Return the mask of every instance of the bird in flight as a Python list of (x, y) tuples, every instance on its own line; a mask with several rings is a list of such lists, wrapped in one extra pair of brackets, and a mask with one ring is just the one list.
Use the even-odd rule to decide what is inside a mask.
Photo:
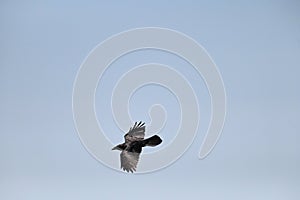
[(116, 146), (111, 149), (114, 150), (119, 150), (121, 151), (120, 156), (121, 167), (124, 171), (134, 173), (132, 172), (136, 171), (138, 160), (139, 162), (139, 157), (143, 147), (148, 146), (154, 147), (155, 146), (159, 145), (162, 141), (162, 140), (159, 136), (155, 135), (149, 138), (145, 139), (144, 140), (145, 134), (145, 125), (146, 124), (141, 121), (139, 123), (135, 122), (134, 126), (130, 128), (128, 132), (124, 135), (125, 142)]

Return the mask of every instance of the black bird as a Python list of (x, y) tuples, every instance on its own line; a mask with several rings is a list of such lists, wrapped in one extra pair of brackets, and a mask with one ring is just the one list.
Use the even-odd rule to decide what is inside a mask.
[(145, 133), (145, 125), (146, 124), (141, 121), (139, 123), (135, 122), (134, 126), (130, 128), (128, 132), (124, 136), (125, 142), (114, 147), (112, 150), (118, 150), (122, 151), (120, 155), (121, 168), (125, 171), (134, 173), (132, 172), (136, 171), (136, 169), (139, 158), (140, 153), (142, 152), (142, 148), (146, 146), (155, 146), (159, 145), (162, 141), (160, 137), (156, 135), (153, 136), (147, 139), (144, 139)]

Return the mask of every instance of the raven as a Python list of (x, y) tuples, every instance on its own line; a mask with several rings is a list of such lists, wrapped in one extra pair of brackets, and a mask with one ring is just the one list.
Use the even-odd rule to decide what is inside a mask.
[(147, 139), (144, 139), (145, 133), (145, 125), (146, 124), (141, 121), (139, 123), (135, 122), (134, 126), (130, 128), (128, 132), (124, 135), (125, 142), (116, 146), (111, 149), (114, 150), (119, 150), (121, 151), (120, 156), (121, 168), (125, 171), (134, 173), (133, 172), (137, 170), (136, 169), (139, 158), (139, 156), (141, 152), (143, 147), (148, 146), (155, 146), (159, 145), (162, 141), (162, 140), (159, 136), (155, 135)]

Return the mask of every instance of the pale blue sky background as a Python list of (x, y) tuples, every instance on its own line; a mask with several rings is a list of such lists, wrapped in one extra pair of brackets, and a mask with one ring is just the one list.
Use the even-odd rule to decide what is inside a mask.
[[(300, 124), (300, 96), (299, 92), (300, 56), (300, 3), (295, 0), (285, 1), (229, 1), (225, 2), (209, 1), (166, 2), (154, 1), (143, 3), (136, 1), (117, 2), (31, 1), (0, 1), (0, 100), (0, 199), (116, 199), (122, 197), (142, 196), (146, 199), (282, 199), (299, 199), (300, 171)], [(200, 77), (194, 77), (192, 72), (187, 74), (190, 80), (199, 83), (199, 97), (204, 100), (200, 105), (203, 109), (203, 125), (190, 149), (173, 165), (158, 172), (144, 175), (127, 175), (107, 168), (91, 157), (81, 144), (74, 127), (72, 115), (72, 86), (79, 66), (90, 51), (99, 43), (112, 35), (124, 30), (145, 26), (156, 26), (174, 29), (189, 35), (205, 47), (216, 63), (223, 77), (228, 97), (228, 112), (223, 134), (215, 149), (205, 160), (197, 160), (198, 152), (209, 117), (209, 100), (202, 81)], [(176, 103), (170, 94), (160, 88), (146, 88), (135, 94), (132, 105), (132, 114), (147, 121), (147, 116), (134, 107), (134, 103), (141, 109), (154, 102), (171, 97), (167, 102), (170, 112), (174, 112), (174, 117), (170, 119), (168, 130), (174, 129), (172, 121), (176, 122)], [(129, 67), (150, 61), (165, 62), (179, 70), (186, 64), (176, 58), (156, 51), (135, 53), (111, 67), (111, 74), (120, 73), (118, 65)], [(100, 84), (96, 94), (98, 116), (103, 108), (100, 95), (110, 92), (108, 84), (102, 89)], [(110, 123), (111, 115), (99, 120), (107, 123), (107, 132), (118, 130)], [(149, 99), (146, 92), (157, 90), (156, 96)], [(173, 137), (171, 132), (163, 135), (168, 140)], [(108, 136), (117, 142), (121, 140), (114, 136)]]

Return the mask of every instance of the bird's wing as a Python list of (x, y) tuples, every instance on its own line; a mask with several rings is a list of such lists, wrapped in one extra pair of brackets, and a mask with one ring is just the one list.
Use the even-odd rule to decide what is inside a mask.
[(130, 172), (134, 173), (133, 172), (137, 170), (136, 169), (139, 158), (140, 153), (129, 152), (124, 150), (123, 150), (120, 155), (121, 167), (124, 171)]
[(125, 142), (140, 141), (144, 139), (145, 133), (145, 123), (143, 123), (140, 121), (139, 123), (135, 122), (134, 126), (129, 129), (128, 133), (124, 135)]

